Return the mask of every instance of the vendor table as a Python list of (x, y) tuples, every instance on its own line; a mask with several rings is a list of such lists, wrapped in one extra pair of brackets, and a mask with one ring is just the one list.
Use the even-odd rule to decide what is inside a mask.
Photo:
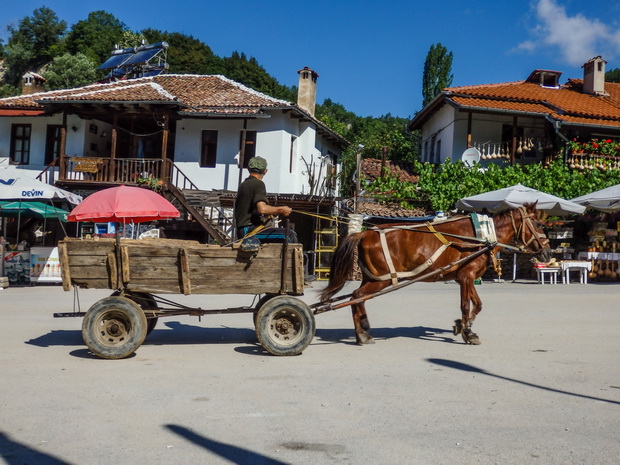
[(578, 271), (580, 275), (580, 283), (587, 284), (588, 280), (588, 273), (592, 268), (592, 263), (588, 261), (561, 261), (560, 263), (562, 270), (562, 280), (563, 284), (570, 284), (570, 271)]
[(545, 285), (545, 275), (549, 275), (549, 284), (557, 284), (557, 276), (560, 272), (560, 268), (552, 267), (545, 268), (536, 268), (539, 283)]

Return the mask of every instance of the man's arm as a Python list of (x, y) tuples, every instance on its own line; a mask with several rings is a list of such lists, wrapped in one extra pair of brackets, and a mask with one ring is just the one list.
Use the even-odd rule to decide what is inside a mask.
[(257, 211), (262, 215), (278, 215), (289, 216), (292, 211), (291, 207), (285, 206), (269, 206), (266, 202), (260, 201), (256, 204)]

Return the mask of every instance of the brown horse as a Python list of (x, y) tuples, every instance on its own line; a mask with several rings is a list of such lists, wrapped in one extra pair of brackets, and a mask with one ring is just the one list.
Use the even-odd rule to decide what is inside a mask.
[(513, 239), (523, 252), (542, 255), (547, 262), (549, 256), (548, 240), (541, 229), (536, 204), (530, 204), (498, 214), (492, 218), (496, 241), (477, 239), (471, 216), (460, 216), (443, 221), (414, 225), (385, 225), (347, 236), (340, 244), (333, 255), (329, 283), (321, 295), (321, 301), (326, 302), (344, 286), (353, 268), (356, 251), (363, 276), (361, 285), (352, 295), (352, 300), (363, 299), (351, 305), (357, 344), (375, 343), (369, 332), (370, 327), (363, 298), (381, 291), (391, 285), (396, 285), (399, 279), (432, 282), (439, 279), (456, 281), (460, 286), (460, 304), (462, 319), (455, 321), (454, 334), (461, 334), (466, 343), (481, 344), (478, 336), (470, 330), (476, 316), (481, 310), (481, 300), (474, 286), (474, 280), (481, 277), (486, 269), (489, 261)]

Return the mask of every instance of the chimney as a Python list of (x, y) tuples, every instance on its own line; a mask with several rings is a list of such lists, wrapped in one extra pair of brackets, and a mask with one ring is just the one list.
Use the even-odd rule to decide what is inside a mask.
[(603, 96), (604, 95), (608, 95), (605, 91), (605, 66), (606, 62), (601, 56), (597, 56), (587, 61), (583, 66), (584, 71), (583, 88), (583, 92), (587, 94)]
[(298, 94), (297, 105), (314, 117), (315, 112), (316, 94), (316, 82), (319, 74), (305, 66), (302, 70), (298, 70), (299, 77)]
[(28, 72), (23, 75), (22, 80), (22, 94), (32, 94), (45, 91), (45, 86), (46, 79), (36, 73), (32, 72)]

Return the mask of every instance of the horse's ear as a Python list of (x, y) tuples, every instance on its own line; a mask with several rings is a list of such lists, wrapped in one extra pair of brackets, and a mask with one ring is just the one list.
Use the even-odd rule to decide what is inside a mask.
[(524, 206), (528, 212), (528, 213), (535, 212), (537, 208), (538, 199), (535, 202), (524, 204)]

